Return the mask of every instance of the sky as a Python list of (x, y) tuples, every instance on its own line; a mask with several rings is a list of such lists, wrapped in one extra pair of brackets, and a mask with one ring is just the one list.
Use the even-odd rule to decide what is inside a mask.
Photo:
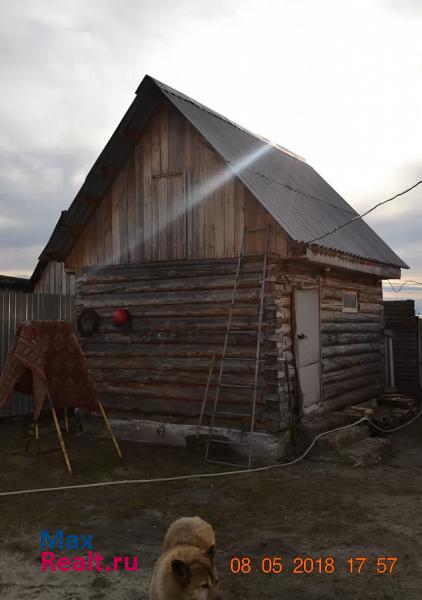
[[(134, 97), (135, 90), (146, 73), (182, 91), (247, 128), (305, 157), (308, 162), (359, 212), (422, 180), (422, 43), (422, 4), (421, 0), (208, 0), (70, 0), (3, 3), (0, 25), (0, 73), (3, 92), (0, 105), (0, 273), (29, 276), (61, 212), (68, 207), (89, 170)], [(366, 220), (412, 268), (403, 272), (403, 279), (422, 282), (422, 186), (371, 214)], [(417, 299), (422, 313), (422, 286), (406, 284), (400, 293), (386, 292), (386, 297)]]

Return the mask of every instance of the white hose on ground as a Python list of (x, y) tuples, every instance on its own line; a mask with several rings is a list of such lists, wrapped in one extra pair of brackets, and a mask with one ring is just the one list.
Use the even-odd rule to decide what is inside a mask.
[(0, 497), (24, 495), (29, 494), (92, 488), (121, 485), (147, 484), (169, 482), (194, 479), (214, 478), (267, 471), (296, 464), (305, 458), (319, 439), (332, 433), (354, 427), (364, 422), (368, 422), (374, 428), (384, 433), (391, 433), (399, 430), (409, 425), (421, 416), (422, 412), (422, 407), (417, 414), (410, 420), (403, 424), (391, 429), (386, 429), (379, 426), (367, 417), (363, 417), (353, 423), (323, 432), (317, 435), (305, 451), (297, 458), (284, 463), (278, 463), (254, 468), (212, 473), (193, 474), (167, 477), (144, 479), (121, 480), (83, 484), (75, 484), (56, 487), (0, 492)]

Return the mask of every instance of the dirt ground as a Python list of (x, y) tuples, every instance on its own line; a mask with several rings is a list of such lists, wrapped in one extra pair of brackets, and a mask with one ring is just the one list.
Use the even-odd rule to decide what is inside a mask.
[[(231, 477), (144, 485), (130, 485), (1, 498), (0, 597), (10, 600), (35, 599), (51, 600), (102, 599), (145, 600), (154, 562), (158, 558), (163, 535), (168, 523), (182, 515), (200, 515), (211, 523), (216, 531), (218, 547), (217, 558), (224, 599), (270, 599), (345, 600), (420, 599), (422, 564), (422, 422), (421, 418), (417, 423), (392, 436), (394, 452), (378, 466), (361, 468), (305, 460), (296, 466), (257, 474), (244, 474)], [(68, 437), (76, 483), (162, 476), (210, 471), (184, 451), (134, 443), (122, 443), (128, 466), (119, 466), (109, 440), (97, 438), (88, 431)], [(24, 454), (15, 454), (23, 440), (20, 422), (4, 420), (0, 425), (0, 491), (68, 484), (61, 455), (58, 451), (36, 455), (35, 448)], [(53, 533), (61, 529), (67, 534), (93, 534), (93, 548), (107, 560), (116, 555), (139, 557), (139, 570), (135, 572), (42, 572), (40, 538), (42, 528)], [(250, 557), (252, 573), (236, 574), (229, 572), (232, 557)], [(265, 557), (282, 559), (283, 571), (279, 574), (262, 573), (262, 561)], [(377, 558), (399, 557), (392, 574), (376, 573)], [(367, 557), (360, 573), (349, 574), (347, 560), (353, 557)], [(293, 573), (294, 557), (312, 557), (305, 565), (309, 573)], [(317, 558), (334, 557), (335, 573), (317, 572), (323, 563)], [(52, 434), (43, 434), (43, 448), (52, 448), (56, 442)], [(60, 552), (60, 556), (85, 555), (87, 550)]]

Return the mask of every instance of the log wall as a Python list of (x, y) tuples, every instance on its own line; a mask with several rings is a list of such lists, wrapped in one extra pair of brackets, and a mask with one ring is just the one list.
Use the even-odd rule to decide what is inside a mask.
[[(321, 318), (322, 376), (323, 402), (326, 407), (337, 408), (376, 398), (382, 390), (383, 380), (383, 313), (382, 286), (379, 280), (354, 277), (350, 280), (333, 276), (323, 277), (321, 279)], [(358, 295), (358, 313), (343, 312), (343, 294), (349, 291), (356, 291)]]
[[(301, 409), (300, 393), (295, 387), (297, 372), (294, 354), (294, 289), (304, 287), (318, 287), (320, 291), (321, 349), (322, 362), (321, 366), (322, 392), (320, 408), (335, 409), (376, 398), (382, 389), (383, 375), (383, 310), (381, 282), (373, 278), (360, 278), (356, 276), (325, 276), (323, 270), (317, 270), (304, 272), (291, 265), (285, 271), (277, 270), (275, 289), (275, 299), (279, 316), (282, 320), (283, 339), (279, 346), (280, 356), (288, 361), (293, 392), (291, 396), (293, 405), (300, 415)], [(343, 312), (343, 294), (348, 291), (357, 291), (359, 308), (357, 313)]]
[[(227, 260), (188, 261), (151, 265), (116, 266), (84, 269), (77, 281), (77, 315), (85, 308), (93, 308), (102, 318), (98, 331), (91, 337), (81, 337), (89, 367), (97, 383), (101, 399), (109, 410), (116, 413), (183, 423), (197, 423), (212, 355), (219, 355), (222, 350), (237, 261)], [(257, 429), (276, 432), (285, 427), (288, 414), (284, 366), (279, 350), (289, 313), (280, 313), (275, 298), (275, 263), (270, 263), (268, 270), (263, 327), (263, 360), (259, 382), (257, 413)], [(250, 258), (244, 265), (240, 279), (237, 299), (240, 303), (233, 314), (233, 327), (240, 331), (231, 336), (228, 356), (238, 357), (225, 363), (226, 382), (244, 384), (253, 383), (254, 361), (255, 353), (262, 260)], [(220, 403), (221, 410), (251, 412), (252, 389), (221, 390)], [(114, 308), (124, 306), (131, 313), (131, 331), (115, 326), (111, 318)], [(217, 357), (210, 389), (209, 408), (214, 394), (220, 361)], [(239, 418), (231, 424), (239, 426)]]
[[(217, 355), (209, 396), (210, 403), (215, 390), (219, 364), (218, 357), (222, 350), (237, 260), (223, 259), (210, 261), (178, 261), (160, 264), (119, 265), (84, 269), (77, 280), (77, 315), (84, 309), (93, 308), (102, 318), (98, 331), (91, 337), (81, 338), (90, 369), (94, 375), (103, 403), (115, 413), (175, 422), (197, 423), (212, 354)], [(268, 268), (263, 329), (263, 363), (259, 383), (257, 418), (258, 429), (277, 432), (290, 425), (295, 412), (301, 414), (301, 403), (294, 352), (294, 318), (293, 295), (296, 287), (313, 285), (320, 288), (322, 394), (320, 407), (334, 409), (376, 398), (382, 390), (383, 372), (383, 312), (381, 283), (373, 279), (348, 278), (320, 273), (288, 273), (279, 261), (271, 260)], [(255, 352), (261, 260), (252, 257), (247, 260), (239, 282), (238, 301), (242, 304), (235, 308), (233, 326), (241, 331), (232, 336), (228, 356), (253, 359)], [(247, 412), (250, 408), (251, 390), (231, 390), (221, 396), (221, 410)], [(227, 370), (228, 382), (246, 384), (253, 382), (253, 361), (232, 360)], [(112, 311), (118, 307), (126, 307), (131, 315), (131, 329), (120, 328), (112, 324)], [(358, 291), (359, 309), (357, 313), (343, 313), (343, 292)]]

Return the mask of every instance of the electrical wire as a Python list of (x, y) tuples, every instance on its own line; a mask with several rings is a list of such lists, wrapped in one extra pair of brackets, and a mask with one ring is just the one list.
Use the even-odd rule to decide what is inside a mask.
[(67, 491), (71, 490), (114, 486), (121, 485), (149, 484), (190, 480), (194, 479), (215, 478), (237, 475), (262, 472), (295, 465), (304, 459), (310, 452), (319, 439), (332, 433), (354, 427), (364, 422), (367, 422), (376, 429), (384, 433), (391, 433), (399, 430), (409, 425), (421, 416), (422, 412), (422, 407), (417, 414), (409, 421), (394, 428), (390, 429), (386, 429), (379, 426), (367, 417), (363, 417), (353, 423), (323, 432), (317, 435), (312, 441), (308, 447), (299, 457), (287, 462), (268, 465), (251, 469), (245, 469), (211, 473), (194, 474), (156, 478), (144, 479), (121, 480), (84, 484), (75, 484), (64, 486), (23, 490), (0, 492), (0, 497), (16, 496), (61, 491)]
[(353, 209), (346, 206), (342, 207), (335, 204), (317, 196), (311, 194), (293, 186), (282, 181), (269, 176), (257, 170), (253, 169), (249, 167), (245, 167), (240, 169), (236, 169), (236, 164), (231, 161), (225, 161), (230, 164), (237, 174), (241, 175), (242, 171), (247, 171), (271, 182), (272, 183), (283, 186), (287, 189), (305, 197), (318, 201), (337, 210), (351, 215), (358, 216), (357, 212)]
[[(4, 492), (0, 492), (0, 497), (23, 495), (49, 492), (112, 486), (117, 485), (128, 485), (169, 482), (194, 479), (213, 478), (260, 472), (295, 465), (306, 457), (319, 439), (332, 433), (350, 428), (366, 422), (379, 431), (385, 433), (391, 433), (399, 430), (415, 421), (422, 413), (422, 408), (414, 418), (404, 424), (391, 429), (386, 429), (379, 426), (367, 417), (363, 417), (357, 421), (351, 424), (323, 432), (317, 435), (302, 455), (291, 461), (249, 469), (236, 470), (214, 473), (208, 473), (146, 479), (123, 480), (85, 484), (80, 484), (47, 488), (41, 488)], [(378, 203), (363, 213), (355, 216), (332, 230), (305, 243), (310, 244), (325, 238), (357, 220), (361, 219), (379, 207), (409, 192), (422, 184), (422, 179), (413, 185), (392, 197)], [(275, 180), (257, 171), (246, 169), (283, 186), (292, 191), (322, 202), (340, 210), (351, 212), (310, 194), (302, 191), (280, 181)], [(421, 282), (410, 280), (403, 282), (400, 287), (396, 290), (390, 280), (387, 280), (394, 292), (400, 292), (406, 284), (422, 285)]]
[(390, 280), (387, 280), (387, 281), (392, 289), (393, 292), (398, 293), (408, 284), (414, 285), (418, 285), (422, 286), (422, 282), (420, 282), (413, 280), (407, 280), (401, 283), (401, 285), (396, 289)]
[(305, 241), (304, 243), (309, 244), (314, 243), (331, 235), (339, 230), (356, 221), (364, 217), (379, 207), (394, 200), (395, 199), (409, 192), (414, 189), (421, 184), (422, 184), (422, 180), (420, 180), (408, 188), (398, 193), (392, 197), (380, 202), (379, 202), (366, 211), (350, 219), (344, 223), (337, 226), (323, 235), (317, 237), (310, 240)]

